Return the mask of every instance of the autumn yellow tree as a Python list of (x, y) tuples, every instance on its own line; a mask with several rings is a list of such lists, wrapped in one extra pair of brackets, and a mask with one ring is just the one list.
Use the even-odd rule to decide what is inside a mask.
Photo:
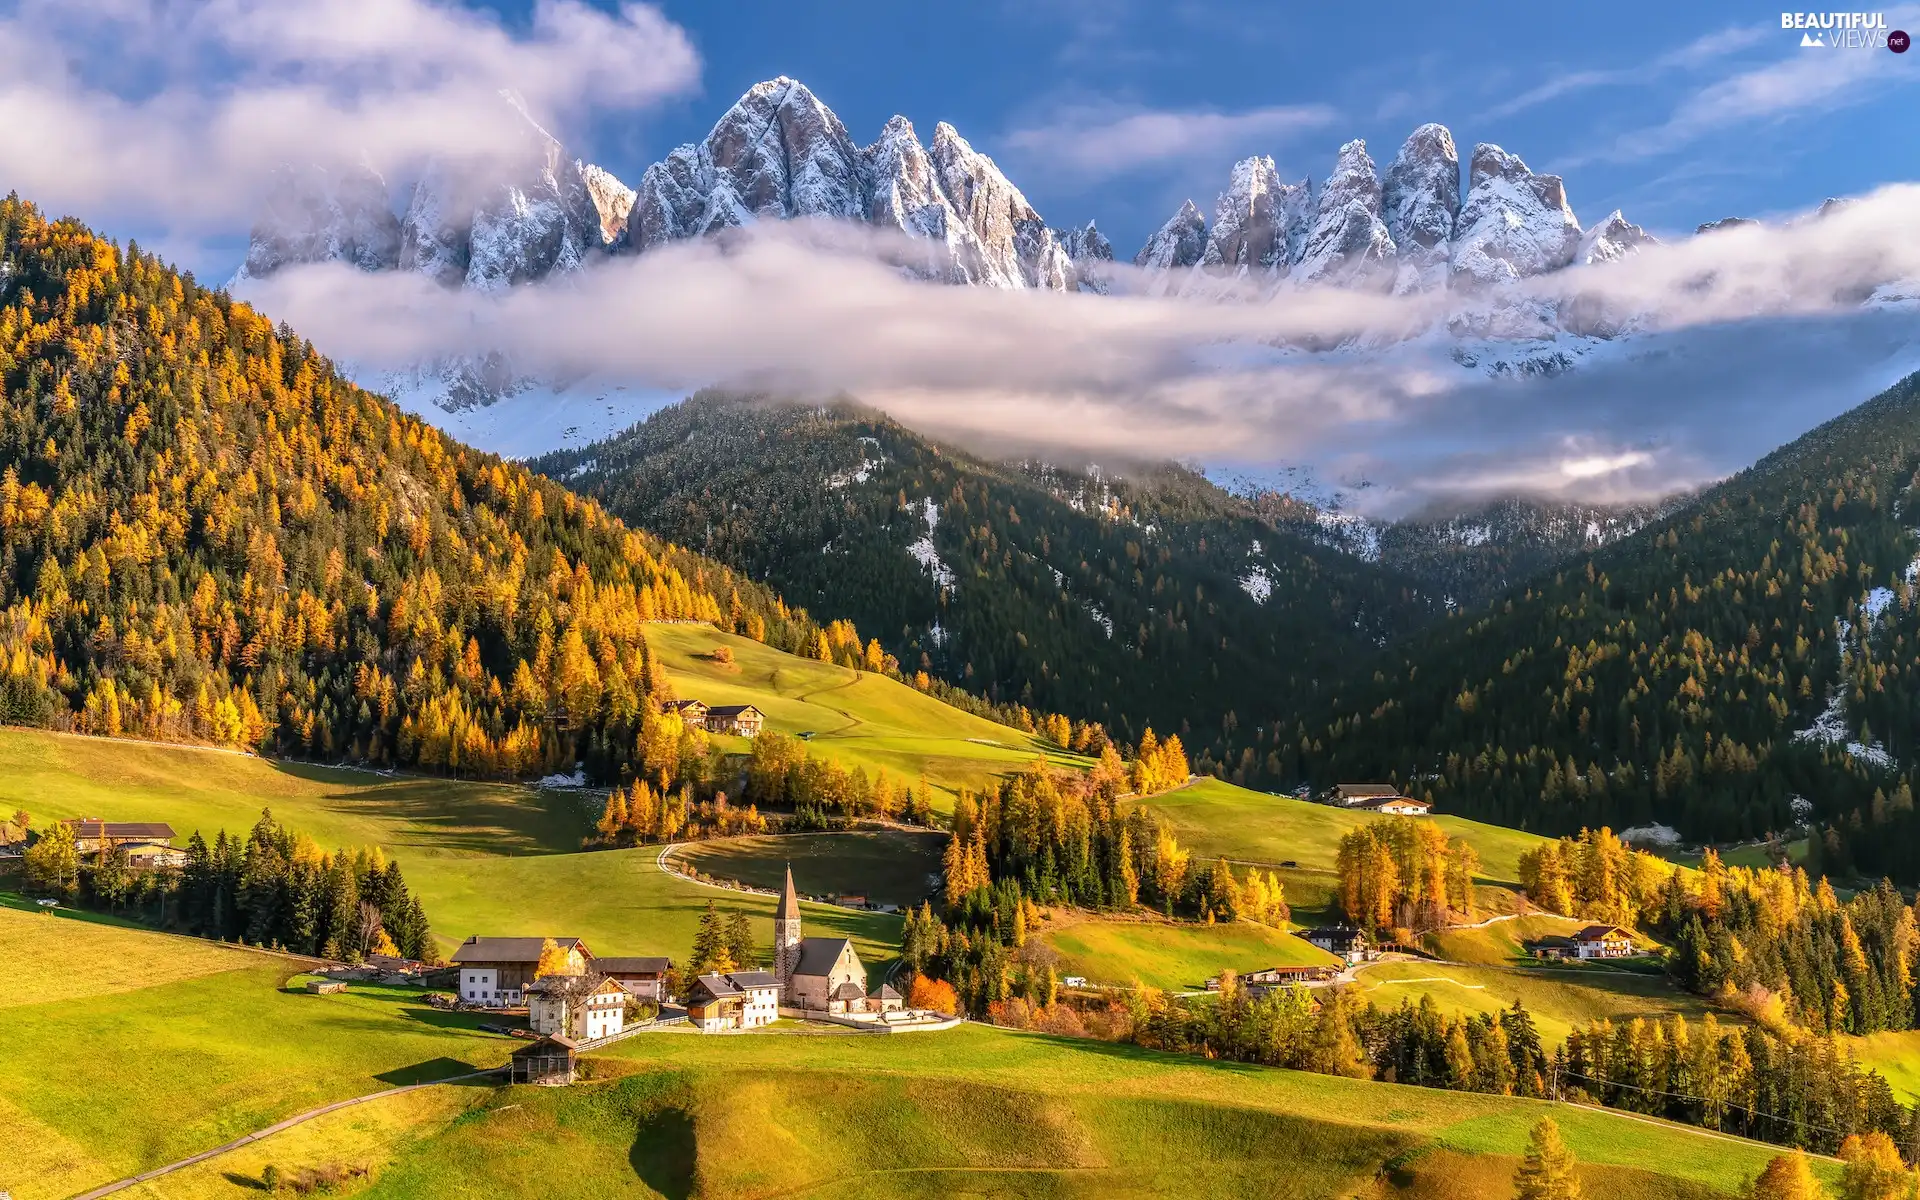
[(568, 973), (568, 958), (566, 953), (551, 936), (543, 939), (533, 976), (537, 979), (552, 975), (563, 975)]

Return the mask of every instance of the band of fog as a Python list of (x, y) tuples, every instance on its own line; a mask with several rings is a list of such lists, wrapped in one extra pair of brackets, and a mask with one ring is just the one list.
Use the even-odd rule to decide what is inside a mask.
[(651, 6), (627, 2), (611, 13), (580, 0), (535, 0), (525, 29), (511, 30), (490, 12), (431, 0), (264, 0), (20, 0), (11, 15), (0, 11), (0, 182), (56, 212), (82, 212), (97, 224), (120, 219), (179, 232), (226, 233), (254, 217), (263, 178), (282, 162), (368, 162), (397, 176), (434, 154), (469, 160), (524, 153), (522, 127), (498, 99), (510, 87), (544, 118), (566, 122), (585, 113), (633, 110), (697, 84), (699, 60), (684, 32)]
[[(1125, 456), (1245, 461), (1390, 459), (1409, 487), (1460, 491), (1523, 480), (1528, 488), (1624, 499), (1690, 485), (1746, 462), (1713, 453), (1716, 435), (1736, 454), (1760, 453), (1733, 431), (1714, 429), (1715, 387), (1745, 389), (1718, 402), (1753, 406), (1767, 382), (1747, 375), (1784, 323), (1858, 312), (1862, 296), (1889, 279), (1920, 279), (1920, 188), (1902, 184), (1785, 226), (1737, 228), (1518, 283), (1477, 299), (1454, 292), (1399, 297), (1333, 287), (1287, 288), (1266, 296), (1247, 281), (1206, 280), (1205, 298), (1150, 296), (1132, 268), (1114, 266), (1116, 296), (950, 287), (905, 276), (899, 265), (926, 261), (927, 243), (842, 223), (767, 223), (599, 263), (560, 281), (493, 294), (444, 290), (415, 275), (325, 265), (286, 270), (245, 295), (327, 351), (364, 369), (499, 352), (521, 373), (555, 379), (600, 375), (665, 389), (717, 385), (804, 398), (848, 394), (917, 426), (984, 440)], [(1450, 340), (1416, 336), (1466, 308), (1520, 307), (1536, 300), (1635, 317), (1641, 338), (1700, 327), (1767, 329), (1712, 373), (1686, 370), (1687, 408), (1676, 408), (1654, 367), (1560, 384), (1493, 384), (1444, 360)], [(1793, 434), (1829, 414), (1823, 399), (1802, 423), (1742, 418), (1752, 429)]]

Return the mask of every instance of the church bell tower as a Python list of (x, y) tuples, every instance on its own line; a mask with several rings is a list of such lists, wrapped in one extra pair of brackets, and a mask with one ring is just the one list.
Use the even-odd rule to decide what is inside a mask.
[(775, 972), (784, 998), (789, 987), (792, 974), (798, 965), (802, 935), (800, 911), (790, 866), (786, 873), (785, 887), (774, 914), (774, 958)]

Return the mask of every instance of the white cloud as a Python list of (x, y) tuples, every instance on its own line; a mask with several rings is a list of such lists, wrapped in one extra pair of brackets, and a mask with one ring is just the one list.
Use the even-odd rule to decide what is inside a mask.
[(490, 14), (439, 0), (203, 0), (24, 0), (10, 16), (0, 16), (0, 179), (51, 209), (103, 221), (125, 216), (180, 232), (228, 231), (252, 218), (264, 173), (286, 161), (346, 161), (366, 154), (380, 168), (402, 173), (431, 153), (477, 158), (500, 151), (512, 115), (498, 98), (501, 89), (517, 90), (540, 119), (564, 120), (586, 109), (631, 109), (690, 87), (697, 79), (698, 59), (684, 33), (649, 5), (627, 3), (611, 14), (577, 0), (536, 0), (527, 29), (512, 29)]
[(1477, 120), (1486, 121), (1502, 118), (1564, 97), (1604, 87), (1641, 86), (1679, 69), (1696, 69), (1723, 60), (1726, 55), (1760, 44), (1771, 34), (1765, 22), (1719, 29), (1648, 61), (1631, 67), (1557, 72), (1550, 79), (1483, 112)]
[(850, 394), (914, 426), (982, 443), (1139, 459), (1175, 457), (1238, 463), (1314, 462), (1393, 483), (1381, 504), (1411, 506), (1429, 497), (1521, 490), (1594, 499), (1645, 498), (1734, 469), (1882, 386), (1900, 361), (1920, 366), (1920, 339), (1910, 311), (1859, 315), (1856, 298), (1862, 282), (1920, 276), (1920, 187), (1889, 188), (1815, 222), (1721, 233), (1526, 282), (1509, 299), (1641, 314), (1648, 332), (1560, 379), (1495, 381), (1452, 363), (1448, 336), (1413, 337), (1462, 301), (1445, 295), (1395, 297), (1324, 288), (1199, 301), (1128, 293), (1109, 297), (948, 287), (906, 280), (888, 264), (903, 247), (863, 227), (809, 223), (765, 224), (610, 262), (558, 284), (495, 295), (442, 292), (414, 276), (326, 266), (283, 272), (250, 293), (269, 315), (288, 320), (328, 353), (372, 368), (488, 351), (501, 351), (521, 370), (550, 378), (617, 376), (645, 389), (721, 385), (806, 398)]
[(1194, 110), (1159, 110), (1105, 103), (1068, 106), (1043, 121), (1017, 128), (1004, 139), (1009, 147), (1036, 167), (1090, 182), (1113, 178), (1152, 165), (1238, 158), (1265, 151), (1301, 133), (1326, 126), (1336, 119), (1334, 109), (1322, 104), (1271, 106), (1233, 112)]

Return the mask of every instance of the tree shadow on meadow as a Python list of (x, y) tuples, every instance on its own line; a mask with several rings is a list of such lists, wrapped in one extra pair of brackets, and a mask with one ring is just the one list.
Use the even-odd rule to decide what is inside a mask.
[[(474, 1064), (463, 1060), (442, 1056), (374, 1075), (375, 1079), (394, 1087), (441, 1082), (473, 1074), (482, 1069)], [(460, 1083), (467, 1086), (491, 1087), (494, 1081), (484, 1077), (471, 1079), (459, 1079)]]
[(629, 1160), (636, 1174), (644, 1184), (668, 1200), (688, 1200), (693, 1191), (697, 1153), (697, 1139), (693, 1117), (678, 1107), (662, 1107), (643, 1118), (638, 1127)]
[(308, 781), (334, 785), (352, 782), (355, 791), (330, 791), (322, 797), (328, 806), (344, 814), (385, 819), (412, 827), (391, 843), (396, 846), (447, 851), (511, 855), (546, 854), (578, 851), (580, 838), (591, 823), (575, 797), (508, 783), (405, 775), (387, 776), (371, 771), (349, 771), (310, 764), (275, 761), (274, 769)]

